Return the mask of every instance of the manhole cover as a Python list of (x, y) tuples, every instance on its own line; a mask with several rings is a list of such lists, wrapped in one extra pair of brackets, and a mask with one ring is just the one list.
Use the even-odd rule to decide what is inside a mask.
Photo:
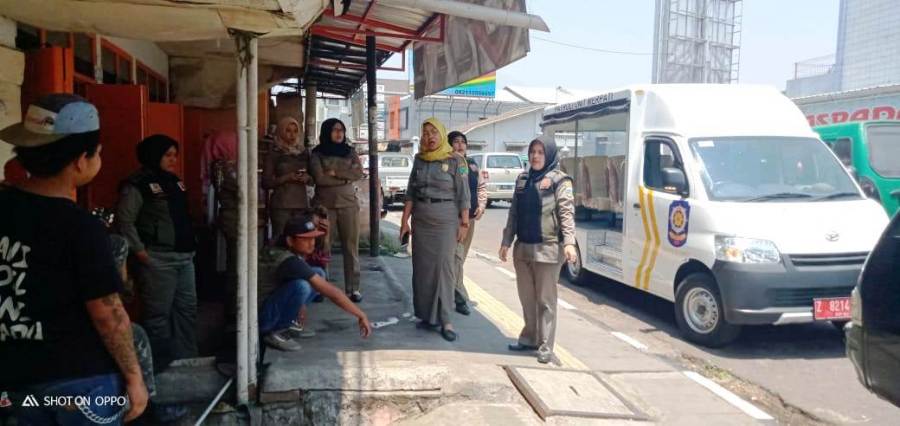
[(514, 384), (543, 420), (551, 416), (563, 416), (620, 419), (639, 420), (648, 420), (647, 416), (626, 400), (596, 373), (589, 371), (517, 366), (506, 366), (505, 368)]

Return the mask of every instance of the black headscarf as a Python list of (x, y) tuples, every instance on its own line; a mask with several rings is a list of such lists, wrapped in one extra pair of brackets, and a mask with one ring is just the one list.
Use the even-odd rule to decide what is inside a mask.
[(158, 134), (147, 137), (137, 145), (137, 156), (140, 163), (147, 169), (157, 172), (164, 172), (160, 167), (161, 160), (168, 150), (172, 147), (179, 149), (179, 144), (173, 139), (165, 135)]
[(469, 144), (468, 143), (466, 135), (459, 131), (453, 131), (448, 134), (448, 142), (452, 147), (454, 139), (458, 137), (462, 137), (463, 141), (467, 146)]
[[(320, 129), (319, 141), (319, 145), (313, 149), (313, 153), (318, 153), (325, 156), (346, 157), (350, 155), (352, 151), (349, 140), (346, 137), (346, 132), (347, 128), (342, 121), (336, 118), (330, 118), (323, 122)], [(342, 143), (336, 143), (331, 140), (331, 133), (336, 124), (340, 124), (345, 129), (345, 138)]]
[(536, 144), (540, 144), (544, 147), (545, 159), (544, 167), (541, 170), (529, 169), (529, 180), (535, 182), (543, 178), (548, 172), (557, 168), (559, 160), (557, 155), (558, 151), (555, 142), (552, 138), (548, 138), (544, 139), (540, 138), (538, 139), (534, 139), (529, 145), (528, 152), (530, 156), (531, 148)]

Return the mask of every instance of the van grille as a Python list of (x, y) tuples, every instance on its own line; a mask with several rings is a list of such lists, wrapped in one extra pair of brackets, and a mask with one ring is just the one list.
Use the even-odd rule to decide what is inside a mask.
[(784, 289), (771, 289), (774, 307), (801, 307), (812, 306), (814, 298), (846, 297), (849, 296), (854, 287), (830, 287), (808, 288)]
[(795, 267), (841, 266), (862, 266), (868, 256), (868, 252), (856, 252), (852, 253), (828, 254), (801, 254), (789, 255), (790, 260)]

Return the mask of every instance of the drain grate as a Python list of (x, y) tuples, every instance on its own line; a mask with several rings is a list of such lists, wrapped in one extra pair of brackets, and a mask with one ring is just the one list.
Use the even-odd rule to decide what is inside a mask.
[(598, 374), (590, 371), (548, 368), (515, 366), (504, 366), (506, 371), (514, 384), (542, 419), (554, 416), (639, 420), (650, 420), (647, 416), (623, 397)]

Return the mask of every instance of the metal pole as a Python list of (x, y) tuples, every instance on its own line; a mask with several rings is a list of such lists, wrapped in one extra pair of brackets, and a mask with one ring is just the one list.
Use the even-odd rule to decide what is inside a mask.
[(238, 179), (239, 193), (237, 239), (237, 269), (238, 277), (237, 306), (238, 310), (237, 347), (237, 399), (238, 405), (245, 405), (249, 402), (248, 347), (249, 313), (248, 308), (248, 264), (247, 260), (248, 248), (248, 157), (246, 128), (247, 124), (247, 107), (246, 103), (247, 75), (244, 60), (245, 40), (243, 35), (236, 33), (235, 38), (237, 47), (236, 68), (237, 75), (236, 92), (237, 129), (238, 141)]
[(247, 163), (248, 183), (248, 287), (247, 308), (249, 328), (248, 332), (249, 362), (248, 369), (250, 398), (255, 398), (257, 381), (257, 364), (259, 360), (259, 347), (257, 301), (258, 277), (258, 253), (259, 249), (258, 238), (259, 233), (258, 220), (258, 202), (259, 198), (258, 169), (258, 129), (259, 125), (258, 114), (258, 40), (255, 36), (249, 39), (249, 64), (246, 94), (248, 106), (247, 111), (248, 120), (247, 139), (248, 165)]
[(377, 133), (376, 115), (377, 111), (376, 96), (377, 85), (376, 74), (376, 41), (374, 36), (366, 36), (367, 67), (366, 69), (368, 117), (369, 167), (369, 196), (370, 206), (369, 223), (370, 227), (369, 250), (370, 257), (378, 257), (380, 249), (380, 213), (378, 209), (378, 190), (380, 186), (378, 176)]
[(577, 194), (579, 186), (579, 180), (581, 168), (581, 164), (579, 162), (578, 141), (579, 129), (579, 122), (577, 119), (575, 123), (574, 146), (574, 154), (575, 160), (573, 163), (575, 166), (573, 171), (571, 172), (574, 177), (573, 193)]
[(317, 120), (316, 93), (317, 89), (315, 84), (308, 81), (305, 84), (305, 104), (306, 140), (307, 146), (312, 146), (317, 144)]
[(449, 112), (449, 116), (447, 122), (448, 127), (452, 130), (454, 128), (452, 120), (453, 110), (453, 106), (455, 99), (455, 97), (451, 96), (450, 99)]
[(230, 377), (223, 386), (220, 390), (216, 396), (207, 407), (198, 419), (194, 424), (194, 426), (199, 426), (203, 424), (208, 416), (216, 405), (221, 399), (224, 394), (233, 382), (235, 378)]

